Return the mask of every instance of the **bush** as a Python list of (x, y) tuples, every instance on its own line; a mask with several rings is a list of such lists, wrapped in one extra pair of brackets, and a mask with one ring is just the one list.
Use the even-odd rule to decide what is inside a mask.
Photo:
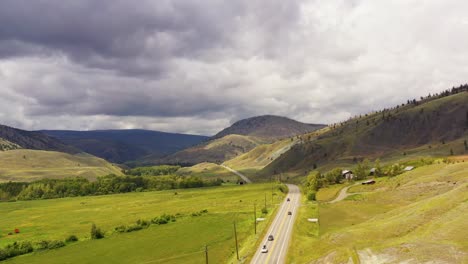
[(265, 206), (264, 209), (263, 207), (261, 211), (262, 213), (263, 214), (268, 214), (268, 210)]
[(15, 242), (12, 244), (7, 245), (4, 249), (0, 249), (0, 261), (3, 260), (17, 256), (25, 254), (32, 252), (34, 250), (31, 242), (27, 241), (24, 241), (19, 243)]
[(73, 235), (71, 235), (67, 237), (65, 241), (68, 243), (69, 242), (74, 242), (78, 241), (78, 240), (77, 236)]
[(315, 201), (316, 199), (316, 192), (312, 191), (309, 191), (307, 194), (307, 199), (310, 201)]
[(50, 242), (46, 240), (42, 240), (42, 241), (36, 243), (37, 247), (36, 246), (37, 250), (44, 250), (48, 248), (48, 243)]
[(66, 246), (64, 242), (59, 240), (54, 240), (56, 241), (51, 241), (48, 243), (48, 247), (46, 248), (50, 249), (54, 249)]
[(137, 220), (136, 224), (144, 228), (148, 227), (150, 224), (150, 222), (149, 221), (138, 219), (140, 220)]
[(98, 229), (94, 223), (91, 228), (91, 239), (99, 239), (104, 238), (104, 234), (99, 227)]
[(166, 224), (170, 222), (174, 222), (176, 221), (176, 217), (174, 215), (170, 215), (164, 214), (160, 216), (153, 219), (152, 220), (151, 222), (154, 224), (159, 224), (157, 225)]
[(114, 230), (119, 233), (123, 233), (126, 232), (127, 227), (123, 225), (117, 227), (116, 226)]
[(143, 227), (137, 224), (132, 224), (134, 225), (131, 225), (126, 228), (126, 232), (131, 232), (143, 229)]
[(282, 192), (283, 193), (287, 193), (287, 191), (286, 186), (282, 185), (279, 185), (278, 188), (278, 190)]

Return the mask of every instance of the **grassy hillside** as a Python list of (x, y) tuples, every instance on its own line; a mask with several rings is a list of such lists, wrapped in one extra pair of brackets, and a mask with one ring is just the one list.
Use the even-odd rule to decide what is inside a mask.
[(4, 151), (16, 149), (22, 148), (20, 146), (16, 144), (2, 138), (0, 138), (0, 151)]
[(7, 142), (16, 146), (27, 149), (43, 150), (56, 151), (74, 154), (81, 151), (71, 146), (65, 144), (57, 139), (40, 132), (28, 131), (18, 129), (2, 125), (0, 125), (0, 141)]
[(85, 177), (90, 179), (109, 174), (121, 174), (120, 168), (113, 165), (102, 159), (86, 154), (76, 154), (74, 155), (60, 152), (22, 149), (16, 149), (18, 150), (0, 151), (0, 181), (31, 181), (43, 178), (59, 178), (79, 176)]
[[(316, 203), (306, 202), (299, 213), (298, 220), (300, 224), (295, 227), (288, 263), (347, 263), (351, 260), (355, 263), (379, 263), (468, 263), (468, 250), (466, 222), (468, 211), (468, 159), (454, 164), (437, 164), (421, 167), (393, 178), (379, 178), (376, 185), (351, 187), (351, 192), (356, 192), (344, 200), (333, 204), (321, 203), (318, 210)], [(318, 216), (320, 224), (308, 223), (305, 219)], [(333, 186), (329, 193), (336, 193), (336, 186)]]
[(354, 118), (341, 124), (334, 125), (325, 133), (315, 138), (308, 138), (304, 143), (296, 145), (287, 152), (267, 166), (262, 172), (263, 176), (278, 173), (291, 172), (301, 175), (317, 166), (320, 170), (325, 171), (337, 166), (352, 166), (364, 158), (374, 159), (379, 158), (384, 161), (388, 161), (421, 156), (435, 156), (460, 155), (468, 152), (468, 148), (464, 145), (464, 141), (468, 139), (468, 92), (462, 92), (457, 94), (409, 104)]
[(285, 117), (269, 115), (265, 115), (263, 116), (258, 116), (241, 120), (234, 123), (234, 124), (218, 133), (212, 138), (220, 138), (232, 134), (245, 135), (268, 139), (279, 139), (307, 133), (324, 127), (324, 125), (316, 124), (306, 124)]
[[(212, 140), (200, 145), (183, 150), (159, 160), (156, 159), (154, 162), (166, 164), (196, 164), (204, 162), (219, 163), (233, 158), (249, 151), (258, 145), (267, 143), (268, 141), (264, 139), (240, 135), (229, 135)], [(151, 156), (145, 159), (147, 162), (151, 162)]]
[(214, 180), (220, 178), (227, 182), (236, 183), (240, 178), (240, 177), (220, 166), (216, 164), (212, 163), (208, 163), (204, 162), (205, 163), (200, 163), (191, 167), (186, 167), (180, 168), (177, 172), (178, 175), (187, 176), (196, 176), (206, 180)]
[(100, 157), (112, 162), (121, 163), (137, 160), (145, 156), (151, 155), (155, 158), (174, 153), (178, 151), (200, 143), (209, 138), (204, 136), (181, 134), (144, 130), (108, 130), (84, 131), (44, 130), (43, 132), (51, 136), (55, 137), (68, 144), (93, 155)]
[[(80, 241), (62, 248), (13, 258), (5, 263), (183, 263), (203, 263), (205, 255), (203, 251), (206, 244), (209, 248), (210, 263), (226, 263), (234, 254), (233, 220), (237, 223), (238, 237), (241, 248), (240, 255), (243, 258), (253, 253), (256, 238), (253, 234), (252, 212), (254, 200), (263, 201), (265, 193), (271, 194), (271, 184), (250, 184), (252, 185), (177, 190), (177, 195), (172, 191), (134, 193), (92, 197), (82, 197), (9, 203), (0, 203), (0, 210), (5, 217), (0, 217), (0, 245), (22, 240), (37, 241), (45, 239), (63, 239), (71, 234), (76, 235)], [(148, 228), (130, 233), (118, 234), (113, 232), (114, 227), (131, 224), (140, 219), (150, 219), (165, 214), (180, 214), (175, 222), (164, 225), (152, 225)], [(100, 240), (89, 240), (89, 231), (92, 222), (105, 231), (105, 238)], [(5, 232), (18, 227), (22, 233), (11, 236), (5, 236)], [(192, 213), (207, 209), (208, 213), (198, 216), (192, 216)], [(259, 223), (258, 228), (260, 234), (265, 227), (265, 223)], [(278, 190), (275, 196), (280, 200), (283, 196)], [(271, 210), (271, 201), (267, 201)], [(265, 217), (271, 218), (271, 213)]]

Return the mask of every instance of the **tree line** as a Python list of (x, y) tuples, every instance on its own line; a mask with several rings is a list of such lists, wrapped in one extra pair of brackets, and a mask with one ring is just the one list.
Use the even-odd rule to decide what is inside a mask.
[(199, 177), (191, 176), (186, 177), (182, 176), (172, 175), (160, 176), (156, 177), (152, 176), (133, 176), (129, 175), (123, 176), (117, 176), (112, 174), (107, 176), (99, 177), (94, 182), (82, 177), (59, 179), (44, 179), (32, 182), (9, 182), (0, 184), (0, 201), (47, 199), (69, 197), (96, 195), (102, 195), (122, 193), (174, 189), (194, 188), (214, 186), (220, 186), (223, 181), (219, 179), (208, 181), (203, 180)]

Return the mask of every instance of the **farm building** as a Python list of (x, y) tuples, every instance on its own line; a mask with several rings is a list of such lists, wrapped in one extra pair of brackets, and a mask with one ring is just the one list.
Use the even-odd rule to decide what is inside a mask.
[(376, 180), (368, 180), (363, 182), (362, 181), (362, 185), (369, 185), (377, 183), (374, 181)]
[(353, 172), (349, 170), (343, 170), (342, 173), (342, 177), (346, 179), (347, 180), (352, 180), (354, 177)]
[(410, 171), (414, 169), (414, 167), (412, 166), (408, 166), (404, 168), (404, 171)]

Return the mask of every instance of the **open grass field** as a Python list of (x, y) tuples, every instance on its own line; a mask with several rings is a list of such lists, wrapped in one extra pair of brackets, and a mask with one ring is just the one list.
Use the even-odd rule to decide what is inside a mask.
[(288, 263), (348, 263), (351, 259), (355, 264), (359, 258), (360, 263), (419, 263), (468, 263), (468, 230), (466, 220), (468, 213), (468, 161), (452, 164), (435, 164), (421, 167), (392, 178), (378, 178), (376, 185), (352, 187), (350, 191), (361, 193), (352, 195), (340, 202), (332, 204), (320, 203), (318, 210), (308, 212), (308, 207), (301, 208), (299, 221), (314, 214), (319, 214), (320, 224), (319, 233), (311, 223), (308, 229), (301, 225), (296, 225), (293, 237), (295, 245), (290, 252)]
[(227, 182), (237, 183), (236, 182), (241, 179), (237, 175), (218, 165), (213, 163), (204, 162), (190, 167), (186, 167), (180, 168), (177, 172), (178, 175), (191, 176), (195, 176), (200, 177), (206, 180), (215, 180), (218, 178), (222, 179)]
[(80, 176), (90, 179), (110, 174), (122, 175), (120, 168), (111, 164), (104, 160), (87, 154), (79, 154), (73, 155), (61, 152), (21, 149), (16, 150), (0, 151), (0, 182), (11, 181), (24, 181), (28, 182), (45, 178), (62, 178)]
[[(258, 218), (266, 193), (268, 197), (267, 204), (270, 210), (267, 219), (272, 215), (272, 184), (253, 184), (241, 186), (233, 186), (122, 194), (103, 196), (69, 198), (8, 203), (0, 203), (1, 216), (0, 221), (0, 245), (3, 246), (14, 241), (28, 240), (35, 241), (46, 239), (63, 239), (72, 234), (76, 235), (81, 241), (59, 249), (35, 253), (14, 258), (5, 263), (200, 263), (204, 261), (204, 246), (208, 244), (210, 263), (223, 263), (234, 256), (234, 247), (233, 221), (237, 221), (237, 226), (241, 257), (244, 258), (253, 253), (256, 238), (253, 233), (253, 203), (257, 202)], [(115, 226), (133, 224), (137, 219), (149, 220), (165, 213), (183, 215), (176, 222), (163, 225), (152, 225), (148, 228), (130, 233), (118, 234), (112, 232)], [(99, 240), (90, 240), (90, 227), (93, 222), (106, 233), (106, 238)], [(6, 232), (18, 227), (22, 233), (6, 237)], [(275, 189), (274, 204), (285, 196)], [(209, 213), (199, 216), (190, 216), (194, 212), (206, 209)], [(259, 234), (265, 228), (266, 224), (262, 222), (258, 226)]]

